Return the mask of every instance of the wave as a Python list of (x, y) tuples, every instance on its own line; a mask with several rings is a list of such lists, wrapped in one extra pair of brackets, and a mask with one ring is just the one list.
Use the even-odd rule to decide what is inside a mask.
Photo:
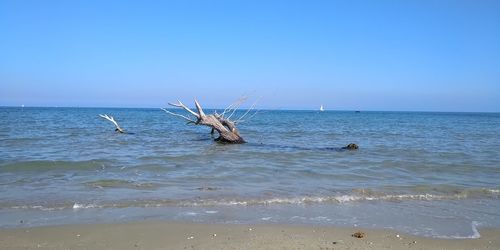
[(85, 185), (90, 187), (103, 189), (104, 188), (118, 188), (139, 189), (149, 189), (147, 190), (157, 189), (159, 186), (159, 184), (153, 183), (147, 183), (131, 181), (126, 180), (114, 179), (103, 179), (101, 180), (93, 181), (84, 183)]
[(472, 234), (468, 235), (446, 235), (426, 234), (422, 234), (423, 236), (441, 239), (479, 239), (481, 236), (479, 231), (477, 227), (482, 225), (476, 221), (472, 221), (470, 227), (471, 225), (471, 230)]
[[(331, 196), (312, 196), (290, 197), (260, 198), (250, 198), (246, 199), (238, 198), (215, 198), (205, 199), (201, 198), (189, 199), (157, 199), (105, 201), (93, 202), (70, 202), (47, 205), (49, 204), (17, 205), (8, 204), (6, 203), (0, 204), (0, 209), (27, 209), (44, 210), (81, 209), (103, 208), (154, 207), (166, 207), (170, 206), (179, 207), (204, 207), (227, 206), (257, 206), (280, 205), (305, 205), (324, 204), (341, 205), (355, 202), (392, 201), (400, 202), (405, 201), (436, 201), (457, 200), (469, 198), (483, 198), (496, 199), (500, 198), (500, 189), (478, 189), (460, 193), (452, 194), (371, 194), (367, 195), (359, 194), (350, 194)], [(114, 185), (124, 185), (122, 182), (110, 182)], [(135, 184), (126, 182), (125, 185), (134, 185)]]
[(112, 164), (112, 162), (107, 160), (97, 159), (99, 160), (75, 161), (57, 161), (47, 160), (27, 161), (17, 162), (4, 164), (0, 165), (0, 170), (7, 172), (28, 171), (38, 171), (65, 170), (89, 170), (102, 169)]

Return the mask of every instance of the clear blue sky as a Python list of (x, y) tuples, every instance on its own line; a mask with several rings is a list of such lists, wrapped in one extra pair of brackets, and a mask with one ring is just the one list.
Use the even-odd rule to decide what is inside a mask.
[(327, 109), (347, 110), (500, 111), (500, 1), (449, 1), (445, 0), (373, 1), (216, 1), (48, 1), (1, 0), (0, 5), (0, 106), (59, 106), (160, 107), (179, 98), (189, 104), (196, 96), (206, 107), (222, 107), (244, 94), (254, 98), (260, 97), (259, 106), (265, 108), (316, 109), (323, 103)]

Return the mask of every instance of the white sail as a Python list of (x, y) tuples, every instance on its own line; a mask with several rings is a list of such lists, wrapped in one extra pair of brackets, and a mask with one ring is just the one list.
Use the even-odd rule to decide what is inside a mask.
[(320, 111), (324, 111), (324, 108), (322, 104), (320, 107)]

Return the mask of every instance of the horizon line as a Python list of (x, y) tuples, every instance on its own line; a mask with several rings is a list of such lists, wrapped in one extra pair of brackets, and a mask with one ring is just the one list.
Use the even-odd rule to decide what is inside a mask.
[[(337, 112), (411, 112), (434, 113), (500, 113), (500, 111), (453, 111), (431, 110), (378, 110), (356, 109), (326, 109), (323, 111), (318, 110), (320, 109), (305, 109), (283, 108), (262, 108), (258, 109), (256, 108), (252, 108), (256, 110), (267, 111), (310, 111), (326, 112), (330, 111)], [(79, 108), (86, 109), (84, 108), (93, 109), (107, 109), (105, 108), (114, 109), (161, 109), (161, 107), (129, 107), (107, 106), (42, 106), (25, 106), (27, 105), (18, 106), (0, 105), (0, 108), (64, 108)], [(225, 109), (223, 108), (218, 108), (206, 107), (202, 109), (214, 110)], [(165, 107), (168, 109), (179, 109), (174, 107)], [(250, 108), (239, 108), (239, 110), (247, 110)]]

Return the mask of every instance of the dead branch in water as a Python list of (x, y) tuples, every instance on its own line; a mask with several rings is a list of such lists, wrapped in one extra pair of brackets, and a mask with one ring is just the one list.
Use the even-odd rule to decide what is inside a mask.
[[(215, 112), (214, 114), (206, 115), (203, 109), (197, 100), (195, 100), (196, 112), (189, 108), (181, 102), (177, 100), (177, 103), (169, 103), (170, 106), (181, 108), (183, 109), (195, 117), (195, 119), (163, 109), (162, 110), (171, 115), (177, 116), (182, 118), (188, 121), (188, 123), (192, 123), (196, 125), (202, 125), (207, 126), (212, 128), (212, 132), (217, 130), (219, 137), (214, 140), (226, 143), (245, 143), (245, 140), (240, 136), (239, 132), (236, 127), (235, 122), (229, 119), (234, 113), (241, 104), (243, 102), (240, 98), (236, 103), (231, 105), (227, 108), (226, 108), (222, 114), (218, 114)], [(229, 112), (232, 114), (226, 119), (224, 115)]]
[(112, 116), (108, 116), (107, 114), (101, 115), (103, 114), (99, 114), (99, 116), (111, 122), (115, 125), (116, 129), (114, 130), (120, 133), (125, 133), (125, 132), (118, 124), (114, 119)]

